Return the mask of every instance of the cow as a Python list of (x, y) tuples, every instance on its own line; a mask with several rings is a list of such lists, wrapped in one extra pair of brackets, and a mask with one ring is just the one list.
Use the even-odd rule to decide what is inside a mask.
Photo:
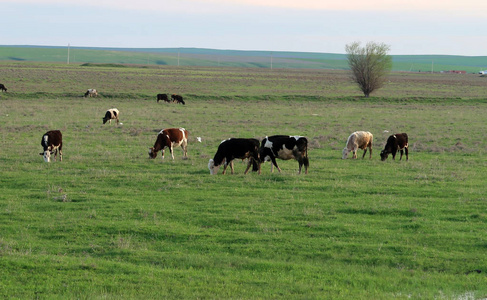
[(103, 124), (105, 124), (108, 120), (109, 124), (111, 124), (111, 120), (114, 119), (116, 120), (117, 124), (119, 124), (119, 113), (118, 109), (114, 108), (112, 108), (107, 110), (104, 117), (103, 118)]
[(41, 144), (43, 148), (43, 152), (38, 154), (43, 156), (45, 162), (50, 162), (51, 154), (54, 153), (54, 162), (56, 159), (57, 154), (59, 151), (59, 158), (61, 162), (62, 160), (62, 133), (58, 130), (53, 130), (47, 132), (43, 135), (41, 140)]
[(398, 150), (400, 151), (400, 159), (401, 161), (403, 155), (403, 151), (405, 151), (406, 159), (407, 162), (408, 160), (408, 135), (405, 133), (396, 133), (396, 134), (389, 136), (387, 140), (386, 144), (384, 148), (385, 149), (380, 152), (381, 161), (385, 161), (387, 158), (389, 153), (391, 153), (393, 158), (395, 161), (395, 157)]
[(86, 93), (85, 92), (84, 97), (97, 97), (98, 95), (97, 90), (95, 89), (88, 89)]
[(175, 94), (172, 94), (171, 96), (171, 100), (174, 102), (180, 103), (184, 105), (185, 105), (185, 102), (183, 101), (183, 97), (179, 95)]
[(7, 92), (7, 89), (4, 84), (0, 84), (0, 90), (4, 91), (2, 92)]
[(249, 158), (247, 167), (244, 173), (245, 175), (249, 171), (251, 164), (253, 168), (252, 171), (259, 171), (259, 175), (260, 173), (259, 144), (259, 140), (252, 138), (231, 138), (221, 142), (213, 159), (209, 160), (208, 166), (211, 175), (216, 175), (222, 164), (224, 165), (223, 173), (224, 175), (229, 164), (231, 169), (231, 174), (234, 174), (233, 159), (244, 159)]
[(369, 158), (373, 157), (372, 156), (372, 150), (373, 136), (370, 132), (364, 131), (355, 131), (348, 137), (346, 146), (342, 152), (342, 159), (346, 159), (351, 151), (353, 154), (353, 159), (357, 159), (357, 153), (358, 149), (364, 150), (362, 160), (365, 156), (368, 148), (369, 148)]
[(271, 168), (271, 172), (273, 172), (273, 165), (281, 172), (281, 170), (277, 164), (276, 159), (277, 158), (284, 160), (295, 159), (299, 162), (299, 175), (301, 172), (303, 164), (307, 175), (309, 164), (308, 151), (308, 141), (306, 137), (301, 136), (275, 135), (273, 136), (265, 137), (262, 141), (259, 153), (261, 161), (272, 161)]
[(165, 146), (169, 148), (172, 158), (174, 161), (173, 147), (181, 146), (183, 153), (183, 159), (188, 159), (187, 153), (188, 135), (188, 131), (183, 128), (168, 128), (160, 131), (158, 135), (155, 143), (153, 147), (149, 148), (149, 158), (154, 159), (156, 158), (158, 151), (162, 151), (162, 159), (164, 159), (164, 152)]
[(157, 94), (157, 103), (161, 100), (165, 101), (166, 102), (170, 102), (169, 98), (168, 100), (168, 95), (166, 94)]

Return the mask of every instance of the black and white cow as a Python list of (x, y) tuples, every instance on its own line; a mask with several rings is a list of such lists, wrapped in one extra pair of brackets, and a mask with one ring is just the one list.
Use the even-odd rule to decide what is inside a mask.
[(107, 110), (104, 117), (103, 118), (103, 124), (104, 124), (108, 121), (110, 125), (112, 119), (116, 120), (117, 124), (119, 124), (119, 113), (118, 109), (114, 108), (112, 108)]
[(153, 147), (149, 148), (149, 157), (153, 159), (156, 158), (158, 151), (162, 151), (162, 159), (164, 159), (164, 150), (167, 146), (169, 148), (173, 161), (174, 159), (173, 148), (176, 147), (181, 146), (183, 153), (183, 159), (187, 159), (188, 157), (187, 153), (188, 135), (189, 134), (187, 130), (183, 128), (168, 128), (160, 131), (158, 135), (155, 143)]
[(59, 157), (61, 162), (62, 160), (62, 133), (58, 130), (52, 130), (54, 131), (49, 131), (45, 133), (42, 137), (41, 144), (43, 148), (43, 152), (38, 154), (43, 156), (45, 162), (50, 162), (50, 158), (52, 153), (54, 153), (54, 162), (56, 159), (57, 154), (59, 151)]
[(173, 102), (181, 103), (181, 104), (185, 105), (185, 102), (183, 101), (183, 97), (179, 95), (175, 94), (171, 95), (171, 98)]
[(97, 97), (98, 95), (97, 90), (95, 89), (88, 89), (86, 93), (83, 95), (86, 97)]
[(306, 138), (301, 136), (276, 135), (263, 138), (260, 149), (260, 157), (263, 162), (270, 160), (272, 161), (271, 172), (273, 172), (273, 165), (281, 172), (281, 170), (277, 164), (276, 159), (277, 158), (284, 160), (295, 159), (299, 162), (299, 173), (301, 173), (302, 167), (304, 164), (306, 175), (308, 172), (309, 163), (308, 154), (308, 142)]
[(398, 133), (388, 137), (384, 150), (381, 151), (380, 156), (382, 161), (385, 161), (390, 153), (392, 154), (393, 160), (395, 160), (395, 157), (398, 150), (400, 151), (400, 159), (401, 161), (403, 155), (403, 151), (404, 151), (406, 156), (406, 160), (408, 160), (408, 135), (405, 133)]
[(168, 95), (166, 94), (157, 94), (157, 101), (158, 103), (161, 99), (162, 100), (166, 102), (170, 102), (169, 98), (168, 100)]
[(257, 139), (249, 138), (231, 138), (221, 142), (215, 155), (214, 158), (209, 160), (208, 166), (211, 175), (217, 174), (219, 169), (222, 164), (224, 165), (223, 173), (224, 175), (229, 164), (231, 168), (231, 174), (234, 174), (233, 159), (249, 159), (245, 173), (246, 175), (252, 164), (253, 168), (252, 171), (260, 171), (259, 146), (259, 142)]
[(2, 92), (7, 92), (7, 89), (4, 84), (0, 84), (0, 90), (4, 91)]

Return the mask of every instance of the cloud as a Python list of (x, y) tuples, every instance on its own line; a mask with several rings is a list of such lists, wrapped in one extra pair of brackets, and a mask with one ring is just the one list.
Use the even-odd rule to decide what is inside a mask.
[(98, 7), (102, 7), (114, 9), (158, 11), (169, 12), (200, 13), (219, 13), (227, 11), (238, 10), (243, 8), (252, 9), (265, 7), (272, 8), (279, 8), (299, 10), (328, 11), (388, 11), (399, 12), (403, 11), (416, 12), (445, 13), (451, 13), (467, 15), (482, 15), (487, 9), (487, 1), (481, 0), (426, 0), (368, 0), (370, 1), (358, 0), (337, 1), (335, 0), (302, 0), (300, 1), (292, 0), (179, 0), (175, 1), (171, 0), (96, 0), (0, 0), (0, 3), (18, 3), (72, 5)]

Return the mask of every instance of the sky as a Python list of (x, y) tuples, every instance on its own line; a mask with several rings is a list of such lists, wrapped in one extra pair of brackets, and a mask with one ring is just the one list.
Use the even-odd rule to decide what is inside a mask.
[(364, 44), (371, 41), (389, 45), (391, 55), (412, 55), (435, 54), (477, 56), (487, 56), (487, 0), (295, 0), (68, 0), (0, 0), (1, 13), (0, 22), (0, 45), (27, 45), (89, 47), (140, 48), (206, 48), (228, 50), (250, 50), (337, 53), (345, 53), (345, 46), (356, 41)]

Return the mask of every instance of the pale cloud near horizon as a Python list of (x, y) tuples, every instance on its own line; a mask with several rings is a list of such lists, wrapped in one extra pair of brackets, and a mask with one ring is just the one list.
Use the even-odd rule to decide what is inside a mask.
[(487, 1), (479, 0), (465, 0), (461, 1), (455, 0), (371, 0), (367, 1), (361, 0), (349, 0), (345, 1), (327, 0), (252, 0), (182, 0), (172, 1), (156, 0), (139, 0), (135, 1), (131, 0), (0, 0), (0, 3), (17, 3), (74, 5), (111, 8), (116, 9), (124, 9), (174, 11), (190, 11), (194, 10), (199, 12), (207, 6), (213, 11), (219, 8), (225, 10), (232, 7), (236, 8), (244, 6), (249, 8), (254, 7), (285, 8), (292, 9), (322, 11), (387, 11), (400, 12), (398, 11), (441, 13), (452, 13), (465, 15), (480, 16), (484, 15), (487, 10)]

